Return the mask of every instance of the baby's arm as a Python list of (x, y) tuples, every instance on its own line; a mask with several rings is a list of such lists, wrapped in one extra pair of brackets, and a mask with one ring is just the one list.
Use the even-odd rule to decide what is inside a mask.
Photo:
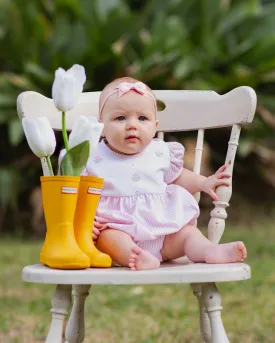
[(192, 195), (193, 194), (202, 190), (202, 186), (206, 179), (206, 177), (201, 175), (198, 175), (191, 171), (185, 168), (184, 168), (179, 176), (173, 183), (182, 187), (189, 191)]
[(205, 176), (195, 174), (195, 173), (184, 168), (179, 176), (173, 183), (182, 187), (189, 191), (192, 195), (197, 192), (203, 191), (209, 194), (215, 201), (219, 200), (217, 195), (214, 190), (220, 185), (229, 186), (230, 182), (227, 179), (231, 177), (231, 173), (226, 173), (225, 170), (227, 166), (224, 165), (218, 169), (215, 174), (208, 177), (203, 177)]

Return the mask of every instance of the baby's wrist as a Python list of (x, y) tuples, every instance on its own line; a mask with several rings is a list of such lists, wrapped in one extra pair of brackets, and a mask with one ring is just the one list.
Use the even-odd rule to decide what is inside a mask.
[(207, 179), (207, 177), (200, 175), (199, 182), (199, 190), (201, 191), (205, 191), (205, 183)]

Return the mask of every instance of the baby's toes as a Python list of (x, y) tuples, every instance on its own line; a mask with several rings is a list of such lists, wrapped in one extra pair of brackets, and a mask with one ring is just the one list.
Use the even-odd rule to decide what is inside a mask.
[(132, 259), (135, 263), (138, 258), (138, 255), (134, 253), (133, 252), (130, 256), (129, 260)]
[(133, 246), (131, 249), (132, 254), (137, 256), (138, 255), (142, 252), (142, 249), (137, 246)]
[(132, 270), (136, 270), (136, 264), (133, 262), (129, 262), (129, 268)]
[(132, 254), (129, 258), (129, 263), (134, 263), (135, 262), (135, 258)]
[(237, 250), (240, 257), (240, 261), (242, 261), (246, 259), (247, 255), (247, 251), (245, 246), (243, 242), (239, 241), (241, 242), (236, 242)]
[(246, 256), (247, 252), (246, 248), (243, 242), (238, 242), (238, 249), (239, 251), (242, 255), (244, 257)]
[(136, 263), (137, 255), (135, 253), (131, 253), (131, 255), (129, 257), (129, 262), (128, 264), (131, 269), (134, 270), (136, 269)]

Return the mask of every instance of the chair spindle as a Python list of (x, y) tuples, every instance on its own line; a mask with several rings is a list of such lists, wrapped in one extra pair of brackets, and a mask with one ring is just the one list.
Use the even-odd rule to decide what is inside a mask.
[(219, 186), (216, 191), (220, 201), (214, 201), (215, 208), (210, 212), (211, 218), (208, 225), (208, 237), (211, 242), (218, 244), (223, 234), (225, 227), (225, 220), (227, 216), (226, 208), (229, 206), (229, 202), (232, 194), (232, 177), (234, 162), (240, 134), (241, 126), (236, 124), (232, 127), (225, 163), (227, 165), (226, 172), (231, 173), (231, 179), (229, 187), (225, 186)]
[(56, 285), (56, 289), (51, 301), (52, 305), (51, 314), (52, 312), (52, 319), (48, 335), (45, 343), (62, 343), (62, 339), (64, 322), (65, 318), (67, 315), (72, 303), (71, 298), (71, 289), (72, 289), (71, 285)]

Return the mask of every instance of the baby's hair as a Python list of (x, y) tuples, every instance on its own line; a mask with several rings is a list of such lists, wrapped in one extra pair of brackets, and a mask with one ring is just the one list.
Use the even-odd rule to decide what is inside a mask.
[[(133, 83), (140, 82), (140, 81), (131, 77), (122, 77), (114, 80), (105, 86), (100, 95), (99, 102), (99, 109), (100, 109), (103, 102), (107, 95), (113, 90), (115, 86), (122, 82), (126, 82)], [(154, 99), (156, 99), (155, 96), (150, 87), (149, 87), (145, 84), (147, 91), (151, 93)]]

